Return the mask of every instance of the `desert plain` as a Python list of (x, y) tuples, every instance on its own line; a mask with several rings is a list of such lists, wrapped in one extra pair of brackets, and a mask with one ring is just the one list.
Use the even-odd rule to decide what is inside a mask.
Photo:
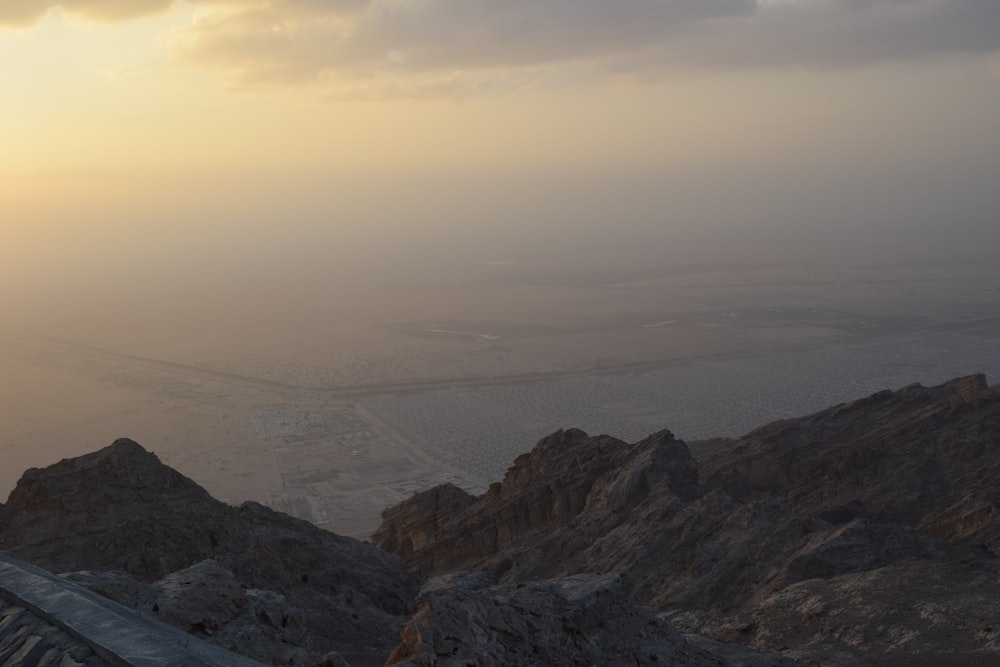
[(514, 457), (557, 428), (578, 427), (631, 440), (667, 427), (686, 440), (741, 434), (760, 424), (914, 382), (932, 383), (974, 371), (1000, 378), (1000, 270), (987, 263), (904, 263), (879, 267), (787, 264), (602, 271), (548, 270), (495, 260), (412, 281), (299, 281), (228, 291), (217, 287), (178, 295), (125, 289), (101, 295), (102, 303), (85, 302), (6, 321), (0, 329), (0, 498), (6, 498), (23, 471), (100, 448), (119, 437), (131, 437), (226, 502), (257, 501), (343, 534), (366, 536), (377, 526), (382, 509), (446, 480), (476, 493), (500, 478)]

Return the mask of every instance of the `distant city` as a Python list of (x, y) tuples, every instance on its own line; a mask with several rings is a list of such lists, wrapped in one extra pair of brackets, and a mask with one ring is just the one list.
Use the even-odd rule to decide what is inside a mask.
[(994, 380), (1000, 379), (1000, 332), (994, 331), (992, 337), (954, 333), (906, 335), (849, 346), (774, 354), (762, 357), (705, 359), (670, 364), (662, 368), (633, 373), (587, 373), (527, 384), (487, 386), (453, 390), (446, 388), (411, 394), (397, 394), (363, 399), (361, 404), (431, 455), (449, 461), (483, 483), (499, 479), (514, 458), (556, 427), (579, 427), (593, 434), (605, 433), (631, 442), (665, 427), (689, 442), (717, 436), (737, 436), (773, 420), (799, 416), (887, 388), (898, 388), (910, 383), (935, 384), (959, 375), (984, 372)]
[[(0, 480), (8, 491), (24, 469), (93, 450), (120, 436), (132, 437), (225, 502), (257, 501), (342, 534), (366, 536), (379, 526), (381, 511), (421, 491), (448, 482), (476, 495), (501, 479), (516, 457), (559, 428), (577, 428), (631, 442), (667, 428), (697, 451), (699, 439), (739, 436), (774, 420), (795, 417), (911, 383), (936, 384), (961, 375), (985, 372), (990, 382), (1000, 382), (1000, 279), (993, 266), (953, 265), (835, 271), (822, 281), (794, 266), (651, 278), (633, 274), (631, 281), (598, 286), (468, 287), (462, 282), (410, 292), (384, 287), (368, 301), (356, 295), (338, 310), (305, 314), (298, 327), (286, 327), (279, 305), (252, 328), (223, 316), (217, 329), (205, 329), (173, 316), (166, 327), (140, 319), (110, 333), (102, 329), (71, 339), (24, 333), (4, 337), (0, 368), (21, 391), (4, 408), (6, 431), (0, 438)], [(351, 306), (365, 315), (353, 323)]]
[[(1000, 378), (1000, 329), (988, 327), (971, 332), (907, 333), (839, 346), (745, 357), (725, 355), (653, 365), (643, 370), (596, 370), (533, 380), (469, 386), (443, 383), (439, 388), (361, 396), (352, 406), (317, 412), (294, 407), (255, 410), (250, 417), (258, 438), (283, 437), (283, 450), (301, 448), (297, 461), (308, 461), (306, 467), (282, 473), (285, 491), (274, 496), (270, 505), (325, 526), (347, 496), (337, 489), (345, 468), (374, 470), (383, 466), (379, 453), (390, 437), (450, 472), (416, 476), (349, 495), (356, 509), (370, 513), (400, 501), (413, 493), (449, 481), (477, 494), (503, 475), (514, 459), (556, 428), (581, 428), (593, 434), (608, 434), (630, 442), (665, 428), (696, 447), (699, 439), (737, 436), (775, 420), (800, 416), (885, 389), (897, 389), (912, 383), (937, 384), (959, 375), (985, 372), (993, 380)], [(330, 452), (342, 453), (328, 464)]]

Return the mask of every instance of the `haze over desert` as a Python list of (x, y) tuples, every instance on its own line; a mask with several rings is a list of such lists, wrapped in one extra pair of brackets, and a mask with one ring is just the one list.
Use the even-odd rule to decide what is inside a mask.
[(1000, 0), (0, 0), (0, 667), (140, 665), (334, 667), (561, 667), (568, 664), (715, 667), (998, 664), (1000, 656), (1000, 187)]
[(686, 440), (741, 433), (766, 421), (792, 416), (887, 387), (943, 381), (955, 373), (999, 371), (997, 298), (1000, 276), (992, 265), (965, 264), (862, 269), (768, 265), (738, 269), (696, 266), (685, 271), (542, 272), (525, 281), (521, 266), (506, 266), (434, 283), (333, 289), (305, 286), (260, 296), (246, 304), (227, 299), (216, 311), (195, 295), (181, 303), (159, 302), (154, 317), (133, 317), (138, 305), (130, 304), (109, 321), (73, 321), (73, 336), (60, 338), (26, 330), (4, 335), (4, 378), (18, 388), (4, 401), (3, 488), (8, 493), (23, 469), (87, 452), (121, 435), (131, 436), (228, 503), (256, 500), (343, 534), (365, 535), (376, 527), (381, 509), (446, 480), (472, 491), (485, 490), (526, 446), (555, 429), (572, 426), (633, 439), (667, 425)]

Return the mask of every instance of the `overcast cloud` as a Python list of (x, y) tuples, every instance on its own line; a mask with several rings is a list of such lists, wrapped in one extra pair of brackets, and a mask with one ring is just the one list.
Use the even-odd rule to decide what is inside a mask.
[[(205, 9), (192, 24), (174, 33), (173, 45), (179, 59), (220, 69), (241, 80), (311, 81), (327, 77), (361, 81), (387, 76), (436, 86), (461, 79), (481, 82), (503, 71), (503, 76), (567, 62), (583, 62), (604, 70), (637, 70), (691, 66), (721, 68), (772, 67), (849, 67), (896, 60), (910, 60), (941, 54), (980, 53), (985, 56), (1000, 51), (1000, 0), (193, 0)], [(69, 13), (99, 20), (122, 20), (167, 9), (171, 0), (67, 0), (57, 4)], [(4, 0), (0, 5), (0, 23), (26, 25), (57, 5), (46, 0)]]
[(173, 0), (65, 0), (61, 2), (53, 2), (49, 0), (3, 0), (0, 4), (0, 25), (17, 26), (26, 26), (38, 21), (50, 10), (58, 6), (68, 13), (94, 20), (109, 21), (119, 21), (132, 19), (164, 11), (173, 4)]

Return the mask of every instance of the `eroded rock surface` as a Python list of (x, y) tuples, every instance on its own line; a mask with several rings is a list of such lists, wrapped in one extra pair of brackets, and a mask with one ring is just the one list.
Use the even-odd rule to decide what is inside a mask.
[(18, 558), (56, 572), (83, 571), (72, 578), (112, 599), (153, 614), (170, 623), (255, 658), (276, 664), (310, 664), (335, 651), (357, 665), (381, 664), (396, 640), (399, 624), (412, 607), (418, 584), (396, 557), (357, 540), (336, 535), (251, 502), (234, 508), (210, 497), (203, 489), (130, 440), (122, 440), (98, 452), (26, 472), (0, 511), (0, 547)]
[[(762, 427), (742, 437), (686, 444), (664, 430), (634, 444), (573, 429), (556, 432), (516, 459), (504, 479), (476, 498), (451, 485), (440, 486), (387, 510), (371, 547), (251, 503), (228, 507), (126, 439), (96, 453), (25, 473), (6, 505), (0, 506), (0, 549), (51, 570), (190, 632), (271, 664), (335, 667), (390, 664), (411, 666), (625, 664), (758, 666), (786, 664), (859, 665), (1000, 664), (1000, 391), (974, 375), (931, 388), (913, 386)], [(413, 607), (419, 580), (426, 583)]]
[[(669, 665), (696, 667), (721, 667), (732, 664), (709, 651), (691, 645), (668, 623), (657, 617), (653, 610), (630, 603), (625, 596), (619, 575), (583, 575), (524, 584), (497, 584), (493, 575), (462, 573), (435, 577), (423, 588), (418, 599), (418, 610), (401, 631), (402, 641), (386, 664), (402, 667), (427, 667), (450, 665), (476, 665), (480, 667), (529, 667), (537, 665), (600, 665), (610, 667)], [(793, 664), (772, 656), (758, 656), (758, 665)]]
[[(960, 653), (1000, 662), (991, 618), (1000, 618), (1000, 588), (997, 578), (1000, 535), (1000, 390), (987, 386), (984, 376), (971, 376), (930, 388), (912, 386), (763, 427), (740, 438), (687, 445), (665, 430), (635, 444), (573, 430), (557, 432), (517, 459), (503, 481), (478, 498), (463, 498), (450, 491), (430, 490), (386, 511), (373, 543), (401, 555), (414, 572), (427, 576), (458, 570), (481, 570), (494, 574), (503, 586), (586, 573), (620, 573), (628, 598), (657, 608), (684, 630), (769, 651), (786, 650), (823, 664), (881, 664)], [(923, 574), (934, 572), (934, 585), (925, 585)]]

